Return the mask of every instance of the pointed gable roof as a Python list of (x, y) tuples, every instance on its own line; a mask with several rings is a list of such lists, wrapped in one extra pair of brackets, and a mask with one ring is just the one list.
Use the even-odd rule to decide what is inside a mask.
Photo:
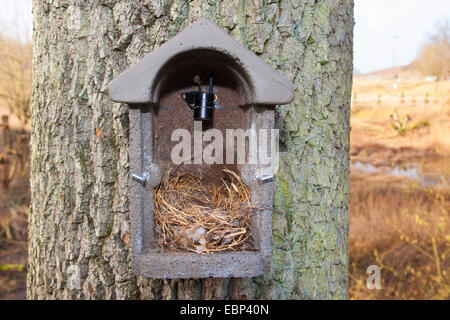
[(209, 20), (205, 18), (201, 18), (192, 24), (159, 48), (148, 54), (139, 62), (133, 65), (112, 80), (109, 86), (109, 96), (112, 101), (127, 103), (158, 103), (159, 96), (154, 93), (159, 72), (169, 61), (175, 57), (193, 50), (210, 50), (219, 52), (226, 55), (236, 62), (244, 73), (243, 77), (247, 80), (252, 92), (248, 95), (247, 104), (275, 105), (290, 103), (294, 98), (294, 86), (281, 74)]

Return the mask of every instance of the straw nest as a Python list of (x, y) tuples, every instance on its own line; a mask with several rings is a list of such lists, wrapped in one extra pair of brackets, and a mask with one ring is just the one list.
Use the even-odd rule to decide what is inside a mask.
[(252, 209), (250, 202), (250, 191), (237, 173), (224, 169), (225, 176), (221, 179), (219, 184), (209, 183), (203, 178), (187, 172), (169, 174), (168, 170), (154, 195), (156, 230), (159, 245), (162, 251), (164, 247), (172, 250), (179, 249), (200, 253), (211, 253), (227, 251), (252, 250), (251, 242), (250, 224)]

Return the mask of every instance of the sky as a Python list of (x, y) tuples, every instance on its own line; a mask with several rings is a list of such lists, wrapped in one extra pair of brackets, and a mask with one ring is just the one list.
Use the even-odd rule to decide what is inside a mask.
[(424, 41), (433, 31), (437, 21), (444, 18), (450, 19), (450, 0), (355, 0), (355, 8), (354, 49), (354, 68), (362, 73), (366, 73), (390, 67), (409, 64), (416, 58)]
[[(436, 22), (445, 18), (450, 19), (450, 0), (354, 0), (355, 6), (354, 53), (354, 68), (361, 73), (366, 73), (390, 67), (409, 64), (417, 57), (421, 46), (429, 35), (433, 32)], [(32, 0), (0, 0), (0, 30), (5, 33), (17, 36), (23, 40), (30, 39), (32, 32), (32, 21), (31, 6)]]
[(30, 40), (32, 35), (32, 0), (0, 0), (0, 29), (2, 33), (11, 36), (16, 37), (23, 41)]

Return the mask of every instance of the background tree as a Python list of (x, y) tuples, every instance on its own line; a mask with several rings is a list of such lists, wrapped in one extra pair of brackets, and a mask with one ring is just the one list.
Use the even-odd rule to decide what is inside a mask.
[(1, 59), (0, 64), (0, 102), (4, 102), (8, 106), (9, 110), (17, 116), (24, 126), (27, 123), (30, 117), (31, 74), (31, 42), (22, 43), (19, 39), (11, 38), (6, 38), (0, 35), (0, 55)]
[[(195, 298), (212, 299), (235, 298), (310, 299), (347, 297), (348, 280), (349, 126), (352, 68), (353, 0), (297, 1), (159, 1), (52, 1), (34, 0), (34, 50), (33, 54), (31, 207), (29, 233), (28, 298), (115, 298), (168, 299)], [(284, 73), (296, 86), (296, 99), (292, 104), (277, 108), (283, 150), (276, 186), (273, 220), (273, 258), (271, 274), (255, 278), (167, 280), (146, 279), (131, 275), (129, 256), (129, 207), (128, 106), (113, 103), (108, 99), (107, 88), (112, 78), (172, 37), (200, 16), (206, 16), (270, 64)], [(79, 267), (81, 278), (80, 289), (69, 289), (67, 283), (72, 264)]]
[(429, 76), (434, 76), (439, 79), (443, 77), (450, 76), (450, 20), (446, 18), (437, 23), (435, 33), (429, 37), (422, 47), (418, 58), (413, 63), (413, 67), (418, 70), (423, 74)]

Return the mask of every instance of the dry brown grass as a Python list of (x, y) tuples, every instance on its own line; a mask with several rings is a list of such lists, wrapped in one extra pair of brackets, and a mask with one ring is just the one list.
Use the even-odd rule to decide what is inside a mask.
[(0, 241), (4, 239), (9, 240), (21, 240), (25, 238), (26, 232), (26, 226), (29, 198), (29, 137), (29, 133), (24, 131), (12, 130), (8, 127), (7, 117), (3, 117), (0, 129)]
[(31, 42), (23, 43), (18, 39), (5, 37), (0, 34), (0, 162), (0, 299), (25, 299), (26, 253), (27, 227), (29, 199), (29, 131), (28, 121), (30, 114), (29, 110), (30, 104), (31, 80)]
[[(450, 88), (450, 81), (427, 82), (421, 81), (412, 81), (405, 80), (401, 81), (389, 80), (384, 80), (376, 81), (359, 79), (355, 78), (354, 80), (352, 89), (353, 93), (352, 99), (354, 103), (358, 104), (359, 103), (370, 102), (377, 106), (380, 97), (382, 102), (389, 102), (401, 104), (404, 99), (403, 104), (408, 105), (416, 104), (415, 105), (427, 104), (427, 100), (430, 105), (438, 103), (438, 105), (448, 97)], [(397, 89), (394, 89), (394, 83), (397, 83)], [(382, 107), (386, 105), (386, 103), (381, 103)]]
[[(450, 81), (430, 82), (418, 82), (408, 81), (398, 82), (398, 90), (393, 90), (393, 81), (366, 81), (360, 80), (354, 82), (353, 92), (351, 124), (352, 125), (351, 138), (352, 148), (376, 143), (388, 147), (397, 148), (404, 147), (415, 148), (420, 150), (431, 149), (441, 154), (450, 155)], [(392, 118), (394, 114), (400, 119), (409, 118), (406, 126), (407, 132), (400, 133), (392, 128)]]
[(29, 133), (21, 130), (11, 130), (8, 125), (7, 118), (3, 117), (0, 129), (0, 299), (21, 299), (25, 298), (25, 277), (27, 228), (28, 218), (29, 194)]
[(250, 223), (252, 208), (250, 201), (250, 191), (239, 175), (232, 171), (224, 169), (226, 175), (219, 184), (212, 183), (203, 178), (187, 172), (177, 172), (171, 173), (167, 171), (161, 184), (156, 191), (154, 196), (155, 210), (156, 230), (161, 248), (165, 247), (172, 250), (179, 249), (200, 253), (212, 253), (224, 251), (251, 250), (249, 240), (251, 236)]
[[(350, 227), (350, 297), (354, 299), (450, 299), (450, 293), (450, 215), (450, 190), (435, 188), (424, 188), (408, 180), (384, 176), (353, 173), (351, 178)], [(370, 265), (377, 265), (381, 267), (382, 290), (369, 290), (366, 286), (367, 273), (366, 268)]]
[[(450, 299), (450, 293), (450, 250), (449, 218), (450, 204), (450, 191), (445, 183), (438, 187), (426, 188), (406, 178), (394, 177), (386, 173), (370, 174), (352, 169), (351, 182), (350, 219), (350, 297), (354, 299)], [(381, 81), (355, 80), (353, 90), (351, 125), (351, 159), (380, 167), (391, 168), (397, 165), (417, 166), (424, 172), (439, 176), (445, 180), (450, 176), (450, 81), (433, 82), (397, 81), (397, 90), (393, 89), (394, 80)], [(368, 276), (366, 272), (369, 265), (377, 265), (381, 267), (382, 290), (368, 290), (366, 284)], [(392, 118), (405, 122), (403, 132), (393, 129)]]

